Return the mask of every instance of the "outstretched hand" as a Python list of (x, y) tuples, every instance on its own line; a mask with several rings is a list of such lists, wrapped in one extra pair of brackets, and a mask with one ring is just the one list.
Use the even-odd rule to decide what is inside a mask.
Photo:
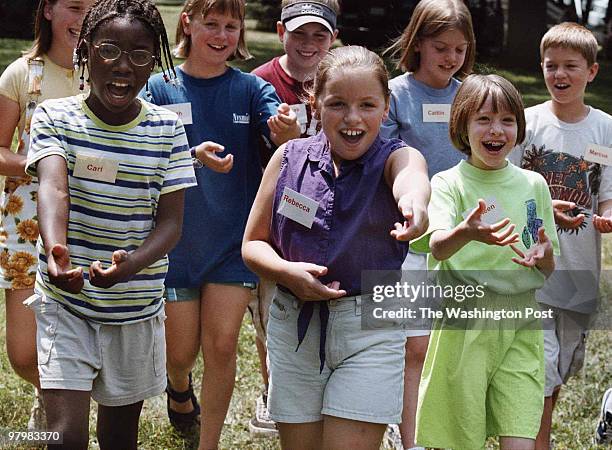
[(270, 130), (270, 136), (272, 140), (276, 145), (280, 145), (291, 139), (299, 138), (300, 134), (300, 126), (298, 122), (296, 113), (285, 103), (281, 103), (277, 109), (277, 114), (268, 118), (267, 123)]
[(465, 219), (462, 224), (470, 240), (478, 241), (490, 245), (506, 246), (518, 242), (519, 238), (518, 233), (513, 233), (515, 225), (510, 223), (510, 219), (506, 218), (492, 225), (490, 225), (482, 221), (482, 217), (486, 210), (486, 205), (484, 199), (479, 199), (478, 205)]
[(341, 289), (338, 281), (334, 281), (326, 285), (320, 282), (318, 278), (325, 275), (328, 272), (326, 267), (314, 264), (301, 262), (289, 262), (287, 268), (286, 277), (283, 283), (295, 295), (302, 300), (327, 300), (341, 297), (346, 295), (346, 291)]
[(398, 203), (398, 207), (401, 213), (406, 220), (402, 223), (397, 222), (394, 224), (394, 228), (390, 233), (397, 241), (408, 241), (416, 239), (426, 231), (428, 226), (428, 220), (427, 211), (424, 209), (414, 205), (412, 199), (405, 197), (401, 197)]
[(224, 146), (210, 141), (204, 141), (196, 147), (196, 156), (202, 163), (206, 167), (218, 173), (227, 173), (233, 168), (233, 154), (228, 154), (221, 158), (215, 154), (224, 151)]
[(560, 200), (552, 200), (554, 219), (556, 224), (563, 229), (574, 229), (579, 227), (585, 220), (585, 216), (583, 213), (574, 216), (567, 213), (576, 208), (576, 204), (572, 202)]
[(83, 287), (84, 283), (82, 268), (71, 269), (71, 265), (69, 251), (67, 245), (56, 244), (52, 247), (50, 255), (47, 258), (47, 268), (49, 280), (52, 284), (65, 291), (75, 294), (79, 293)]
[(512, 261), (520, 265), (527, 267), (537, 267), (543, 269), (554, 263), (553, 258), (553, 249), (552, 244), (545, 232), (544, 226), (538, 229), (538, 242), (525, 252), (522, 251), (514, 245), (510, 245), (512, 249), (519, 257), (513, 257)]
[(593, 220), (593, 224), (595, 229), (601, 233), (608, 233), (612, 232), (612, 209), (607, 209), (609, 210), (604, 211), (602, 215), (594, 215)]
[(91, 263), (89, 270), (89, 281), (94, 286), (104, 288), (108, 288), (113, 286), (118, 283), (128, 281), (133, 275), (129, 269), (129, 254), (124, 250), (118, 250), (113, 253), (111, 266), (106, 269), (103, 268), (100, 261), (95, 261)]

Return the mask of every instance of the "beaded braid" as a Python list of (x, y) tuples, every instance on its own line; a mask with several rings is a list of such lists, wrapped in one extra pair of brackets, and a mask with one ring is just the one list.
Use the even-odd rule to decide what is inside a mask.
[(117, 17), (127, 17), (140, 20), (148, 26), (156, 37), (155, 46), (155, 55), (156, 61), (160, 66), (165, 81), (174, 84), (178, 81), (175, 69), (172, 61), (170, 47), (164, 24), (161, 16), (155, 5), (149, 0), (98, 0), (85, 15), (75, 51), (74, 60), (75, 70), (81, 69), (79, 90), (84, 90), (84, 74), (86, 59), (83, 54), (85, 42), (90, 40), (97, 27), (104, 22)]

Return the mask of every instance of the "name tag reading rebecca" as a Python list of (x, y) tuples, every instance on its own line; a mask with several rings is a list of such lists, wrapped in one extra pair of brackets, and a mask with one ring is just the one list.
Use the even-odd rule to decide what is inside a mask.
[(451, 104), (422, 104), (423, 112), (423, 122), (444, 122), (448, 123), (450, 119)]
[(188, 101), (187, 103), (183, 103), (163, 105), (163, 107), (177, 114), (180, 119), (184, 125), (189, 125), (193, 124), (191, 105)]
[(608, 166), (611, 165), (612, 157), (612, 148), (594, 144), (589, 144), (585, 150), (584, 159), (591, 162), (597, 163)]
[(106, 182), (111, 183), (115, 182), (119, 164), (119, 161), (90, 155), (84, 155), (82, 154), (77, 156), (73, 172), (73, 176), (80, 178)]
[(289, 188), (285, 187), (283, 191), (279, 207), (277, 213), (297, 222), (310, 229), (314, 220), (319, 203)]

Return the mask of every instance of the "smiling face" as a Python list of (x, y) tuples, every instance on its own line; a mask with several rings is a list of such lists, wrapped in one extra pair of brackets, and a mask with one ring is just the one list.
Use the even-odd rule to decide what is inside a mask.
[(434, 36), (420, 39), (415, 48), (415, 52), (419, 53), (420, 57), (419, 67), (414, 74), (415, 78), (431, 87), (438, 89), (446, 87), (449, 83), (451, 78), (462, 66), (465, 60), (468, 43), (463, 33), (456, 29), (451, 29)]
[(518, 127), (516, 117), (512, 112), (499, 108), (495, 111), (491, 97), (488, 97), (478, 111), (471, 115), (468, 124), (468, 138), (471, 150), (471, 154), (468, 159), (469, 163), (478, 168), (486, 170), (493, 170), (500, 169), (506, 166), (506, 157), (516, 144)]
[(52, 35), (51, 46), (48, 53), (53, 54), (61, 52), (70, 52), (76, 47), (83, 19), (87, 11), (96, 0), (58, 0), (54, 3), (45, 1), (44, 12), (44, 16), (51, 24)]
[(302, 74), (314, 75), (317, 65), (320, 61), (327, 53), (337, 34), (337, 31), (332, 35), (326, 27), (319, 23), (313, 22), (304, 24), (290, 33), (281, 22), (277, 22), (277, 31), (279, 38), (283, 45), (286, 56), (287, 65), (290, 72), (295, 72), (299, 75), (293, 77), (300, 79)]
[(197, 61), (199, 66), (205, 67), (211, 72), (224, 72), (226, 68), (226, 61), (236, 52), (242, 27), (241, 20), (229, 14), (223, 14), (212, 10), (204, 18), (199, 12), (189, 16), (184, 12), (181, 17), (184, 33), (191, 38), (191, 49), (187, 60)]
[(548, 90), (554, 102), (560, 105), (571, 106), (583, 104), (586, 85), (594, 79), (598, 70), (598, 64), (596, 63), (589, 67), (585, 57), (578, 51), (566, 48), (555, 47), (551, 47), (544, 52), (542, 66), (545, 82)]
[[(119, 125), (128, 123), (136, 117), (140, 110), (140, 103), (136, 98), (148, 79), (153, 68), (154, 62), (144, 66), (135, 66), (126, 53), (135, 50), (145, 50), (154, 55), (156, 38), (150, 28), (140, 20), (119, 17), (100, 24), (91, 37), (93, 42), (87, 43), (88, 69), (91, 89), (90, 94), (86, 101), (88, 106), (101, 120), (110, 125)], [(105, 43), (110, 43), (120, 48), (124, 52), (115, 60), (106, 60), (100, 56), (100, 51), (95, 47)]]
[(345, 69), (338, 67), (331, 71), (319, 98), (315, 102), (311, 99), (315, 112), (315, 116), (321, 120), (323, 130), (329, 141), (333, 159), (337, 164), (342, 160), (354, 160), (366, 153), (378, 135), (381, 124), (387, 117), (389, 105), (384, 93), (380, 79), (370, 70), (363, 68), (351, 68)]

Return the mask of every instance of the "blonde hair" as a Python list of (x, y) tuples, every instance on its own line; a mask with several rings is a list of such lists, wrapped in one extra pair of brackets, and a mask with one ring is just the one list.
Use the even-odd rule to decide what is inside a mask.
[(521, 143), (525, 136), (525, 126), (524, 106), (520, 93), (507, 79), (497, 75), (469, 75), (463, 82), (457, 92), (451, 108), (451, 113), (449, 127), (450, 138), (454, 146), (464, 154), (471, 155), (471, 149), (468, 134), (469, 119), (480, 109), (487, 99), (491, 98), (494, 112), (507, 111), (515, 116), (517, 123), (517, 138), (516, 143)]
[(36, 13), (35, 22), (34, 40), (31, 47), (23, 53), (23, 56), (28, 59), (33, 59), (41, 56), (49, 51), (52, 43), (52, 30), (51, 21), (46, 18), (44, 12), (46, 2), (52, 7), (58, 0), (40, 0)]
[[(187, 0), (184, 5), (180, 14), (186, 13), (190, 18), (197, 14), (201, 14), (205, 18), (210, 12), (215, 12), (221, 14), (228, 14), (240, 21), (241, 27), (239, 39), (236, 51), (228, 60), (234, 60), (232, 59), (246, 60), (252, 57), (248, 50), (245, 39), (245, 4), (244, 0)], [(176, 45), (173, 52), (176, 57), (183, 58), (188, 58), (191, 48), (191, 37), (184, 33), (183, 25), (181, 20), (179, 20), (176, 32)]]
[(378, 80), (381, 86), (385, 101), (388, 102), (390, 97), (390, 91), (388, 87), (389, 76), (385, 65), (382, 59), (375, 53), (361, 46), (341, 46), (333, 49), (319, 62), (315, 76), (314, 83), (311, 93), (315, 100), (315, 105), (312, 106), (316, 108), (316, 102), (322, 94), (326, 84), (329, 80), (332, 72), (339, 70), (362, 69), (366, 70), (374, 75)]
[(405, 72), (414, 72), (420, 67), (420, 53), (414, 50), (420, 40), (437, 36), (445, 31), (457, 29), (463, 33), (468, 43), (464, 62), (457, 74), (460, 79), (471, 73), (475, 59), (475, 40), (470, 12), (462, 0), (422, 0), (417, 5), (408, 24), (400, 37), (384, 53), (396, 58), (396, 67)]
[(293, 4), (306, 2), (311, 3), (318, 3), (328, 7), (337, 15), (340, 14), (340, 6), (338, 0), (316, 0), (312, 1), (302, 0), (281, 0), (281, 9), (282, 9)]
[(573, 22), (564, 22), (554, 26), (548, 30), (542, 38), (540, 45), (540, 56), (543, 61), (546, 50), (553, 48), (561, 48), (570, 49), (579, 52), (586, 60), (589, 68), (597, 61), (598, 44), (596, 39), (592, 32), (583, 26)]

